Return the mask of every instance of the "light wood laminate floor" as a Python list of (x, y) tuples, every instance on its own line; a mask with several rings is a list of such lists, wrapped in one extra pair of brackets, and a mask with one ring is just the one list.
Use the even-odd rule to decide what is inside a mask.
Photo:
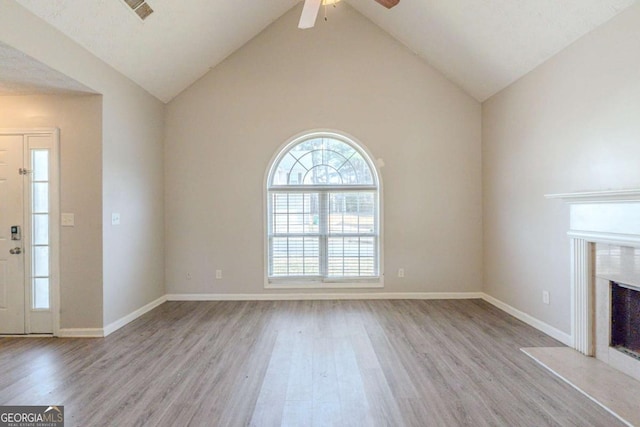
[(50, 339), (0, 338), (0, 404), (65, 404), (66, 426), (247, 426), (460, 426), (619, 426), (618, 420), (522, 353), (520, 347), (549, 347), (561, 344), (480, 300), (422, 301), (377, 301), (168, 302), (104, 339)]

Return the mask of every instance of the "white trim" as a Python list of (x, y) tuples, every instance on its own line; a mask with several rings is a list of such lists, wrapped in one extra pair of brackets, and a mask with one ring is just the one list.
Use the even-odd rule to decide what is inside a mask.
[(591, 242), (605, 243), (607, 244), (623, 246), (640, 246), (640, 236), (638, 235), (605, 232), (589, 231), (583, 231), (571, 230), (567, 232), (568, 236), (574, 239), (582, 239)]
[(415, 300), (462, 299), (482, 299), (484, 294), (480, 292), (455, 292), (451, 293), (431, 292), (409, 292), (401, 293), (281, 293), (259, 294), (166, 294), (167, 301), (260, 301), (297, 300), (394, 300), (400, 299)]
[(573, 347), (573, 339), (570, 335), (543, 322), (530, 315), (523, 312), (489, 295), (485, 293), (482, 293), (482, 299), (514, 317), (535, 328), (557, 340), (568, 346)]
[(60, 147), (60, 130), (55, 127), (53, 135), (54, 139), (53, 146), (50, 153), (50, 165), (51, 167), (49, 179), (50, 185), (50, 207), (51, 223), (55, 225), (50, 229), (50, 248), (52, 249), (50, 255), (50, 289), (51, 295), (50, 300), (51, 304), (53, 327), (53, 335), (58, 336), (60, 329), (60, 321), (61, 291), (60, 254), (61, 250), (60, 241), (60, 236), (61, 232), (60, 228), (61, 194), (61, 170)]
[(164, 295), (127, 315), (111, 323), (103, 328), (104, 334), (105, 337), (128, 324), (167, 301), (167, 295)]
[[(326, 192), (341, 192), (364, 191), (377, 191), (377, 185), (273, 185), (268, 187), (268, 191), (279, 193), (298, 192), (319, 192), (317, 191)], [(280, 161), (280, 158), (276, 159)], [(288, 152), (284, 154), (288, 154)]]
[(104, 337), (104, 332), (103, 328), (63, 328), (59, 330), (58, 337), (65, 338), (100, 338)]
[(0, 334), (0, 338), (52, 338), (55, 337), (51, 334)]
[(593, 314), (595, 296), (593, 283), (594, 277), (594, 268), (593, 261), (592, 244), (586, 240), (574, 238), (571, 241), (571, 313), (571, 328), (573, 340), (573, 348), (587, 356), (593, 356), (595, 351), (594, 344), (594, 327), (595, 323)]
[(50, 127), (52, 128), (0, 128), (0, 134), (11, 135), (16, 135), (31, 134), (35, 135), (40, 134), (50, 134), (54, 132), (58, 132), (58, 128)]
[(65, 328), (59, 330), (58, 337), (69, 338), (99, 338), (107, 336), (150, 311), (167, 301), (167, 295), (163, 295), (163, 296), (153, 301), (125, 316), (111, 323), (103, 328)]
[(548, 199), (561, 199), (567, 203), (608, 203), (613, 202), (636, 201), (640, 198), (640, 189), (623, 189), (621, 190), (591, 191), (585, 192), (562, 193), (552, 194), (545, 194), (544, 197)]
[(87, 328), (61, 329), (58, 336), (62, 337), (77, 338), (105, 337), (167, 301), (269, 301), (302, 300), (435, 300), (460, 299), (482, 299), (508, 314), (535, 328), (568, 346), (573, 346), (573, 341), (571, 336), (483, 292), (402, 292), (390, 293), (378, 292), (374, 293), (362, 292), (354, 293), (285, 293), (233, 294), (167, 294), (114, 322), (103, 328)]
[[(31, 314), (33, 309), (32, 305), (33, 283), (32, 274), (33, 276), (32, 247), (33, 236), (32, 227), (32, 212), (33, 206), (31, 195), (31, 179), (29, 175), (22, 177), (23, 192), (22, 197), (22, 231), (21, 244), (23, 252), (23, 281), (24, 303), (24, 331), (27, 335), (31, 333)], [(26, 133), (22, 135), (22, 167), (27, 168), (32, 171), (28, 136)], [(49, 231), (51, 231), (51, 223), (49, 220)], [(51, 285), (48, 290), (51, 293)], [(51, 306), (51, 295), (50, 293), (50, 304)]]
[(384, 288), (384, 284), (381, 279), (376, 278), (369, 282), (364, 280), (360, 282), (346, 281), (347, 282), (315, 281), (311, 281), (307, 282), (282, 279), (281, 280), (272, 278), (264, 285), (265, 289), (316, 289), (351, 289), (364, 288), (379, 289)]

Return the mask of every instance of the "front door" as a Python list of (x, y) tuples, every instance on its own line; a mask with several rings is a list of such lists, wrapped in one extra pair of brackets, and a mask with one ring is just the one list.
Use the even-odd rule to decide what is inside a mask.
[(57, 262), (58, 230), (54, 226), (58, 218), (58, 194), (57, 132), (44, 130), (25, 133), (0, 130), (0, 334), (54, 333), (54, 314), (57, 309)]
[(24, 135), (0, 135), (0, 334), (25, 334), (25, 258), (24, 237), (22, 233), (24, 229), (24, 195), (25, 175), (22, 174), (24, 162)]

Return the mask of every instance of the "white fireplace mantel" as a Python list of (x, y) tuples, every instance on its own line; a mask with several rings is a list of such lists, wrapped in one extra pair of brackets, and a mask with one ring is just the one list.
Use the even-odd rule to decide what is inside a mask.
[(623, 245), (640, 246), (640, 189), (630, 189), (626, 190), (556, 194), (544, 195), (550, 199), (560, 199), (570, 205), (570, 227), (568, 234), (574, 238), (580, 238), (588, 241)]
[(546, 194), (544, 198), (553, 199), (561, 199), (567, 203), (603, 203), (632, 201), (640, 201), (640, 189), (624, 189), (622, 190), (587, 191), (582, 192), (564, 193)]
[(560, 199), (570, 205), (570, 225), (568, 233), (572, 240), (571, 245), (572, 325), (572, 335), (573, 347), (587, 356), (594, 356), (594, 271), (592, 249), (592, 243), (602, 243), (640, 247), (640, 189), (627, 189), (625, 190), (597, 191), (544, 195), (549, 199)]

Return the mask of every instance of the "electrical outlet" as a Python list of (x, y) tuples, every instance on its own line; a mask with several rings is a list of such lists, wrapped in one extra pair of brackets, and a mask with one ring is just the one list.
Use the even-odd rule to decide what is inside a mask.
[(215, 275), (216, 275), (216, 279), (222, 279), (222, 270), (218, 269), (220, 270), (216, 270)]
[(75, 223), (74, 213), (61, 213), (61, 226), (66, 227), (73, 227)]
[(189, 271), (187, 274), (186, 272), (186, 276), (187, 280), (191, 280), (192, 279), (192, 275)]
[(120, 225), (121, 221), (120, 213), (112, 213), (111, 221), (112, 225)]
[(549, 291), (543, 290), (542, 293), (542, 299), (544, 304), (550, 304), (550, 295)]
[(398, 277), (400, 278), (404, 278), (405, 276), (405, 272), (404, 268), (399, 268), (398, 271)]

